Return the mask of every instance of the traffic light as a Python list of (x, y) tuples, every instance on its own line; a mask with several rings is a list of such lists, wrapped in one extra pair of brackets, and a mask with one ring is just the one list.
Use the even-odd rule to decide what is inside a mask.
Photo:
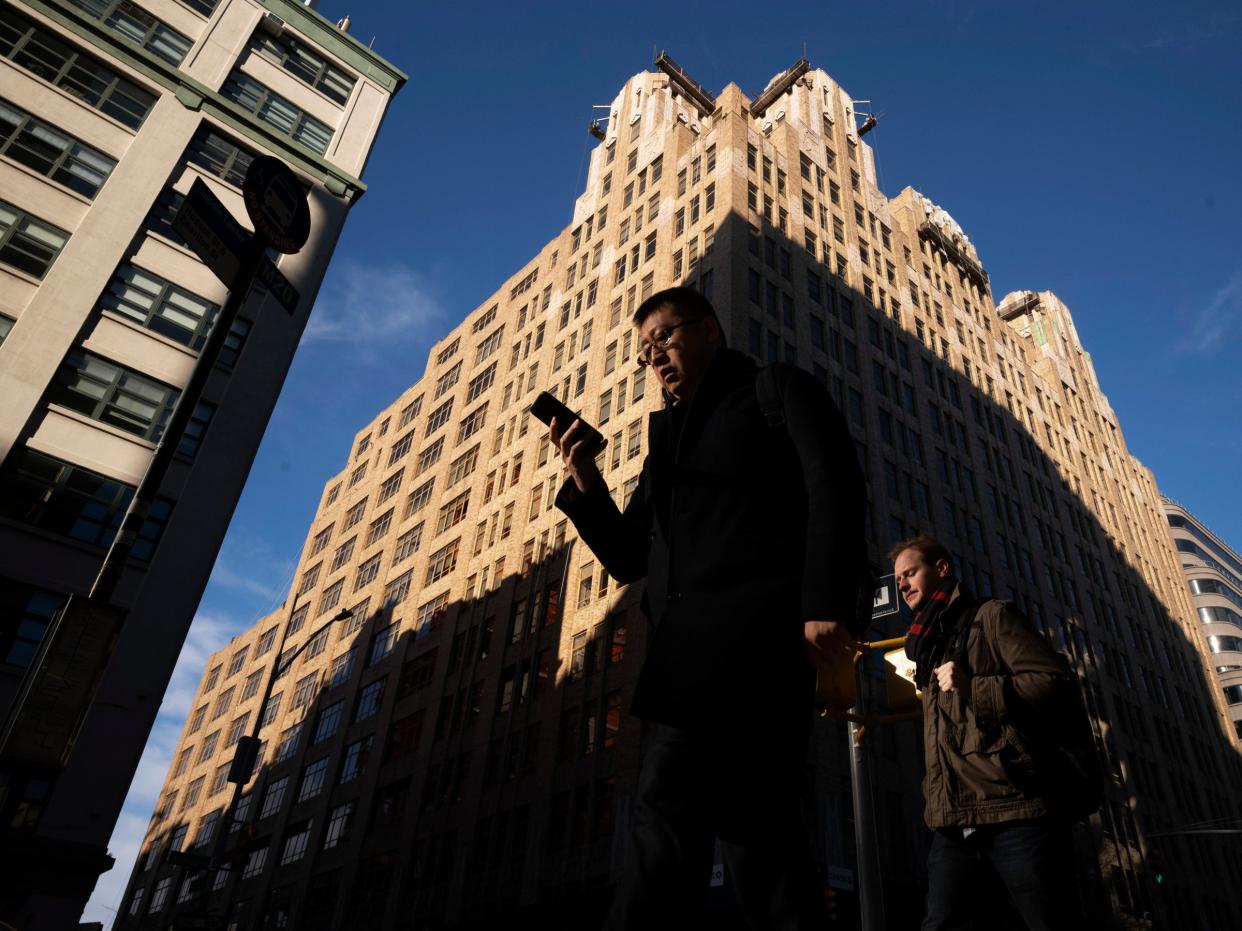
[(824, 887), (824, 894), (826, 909), (830, 923), (835, 924), (838, 920), (838, 914), (837, 891), (830, 887)]
[(229, 852), (228, 856), (230, 869), (234, 871), (239, 871), (243, 869), (253, 847), (256, 834), (256, 829), (254, 824), (250, 822), (242, 822), (238, 824), (237, 836)]

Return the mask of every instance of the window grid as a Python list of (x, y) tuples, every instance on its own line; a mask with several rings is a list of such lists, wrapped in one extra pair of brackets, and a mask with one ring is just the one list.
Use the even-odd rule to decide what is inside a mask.
[(9, 203), (0, 200), (0, 264), (4, 264), (41, 280), (48, 272), (68, 240), (70, 233), (44, 222)]
[(283, 135), (287, 136), (316, 154), (323, 155), (326, 151), (333, 134), (332, 128), (310, 116), (287, 100), (239, 70), (234, 70), (226, 80), (221, 90), (222, 95), (231, 100)]
[(115, 160), (8, 102), (0, 98), (0, 153), (85, 196), (93, 199), (116, 164)]

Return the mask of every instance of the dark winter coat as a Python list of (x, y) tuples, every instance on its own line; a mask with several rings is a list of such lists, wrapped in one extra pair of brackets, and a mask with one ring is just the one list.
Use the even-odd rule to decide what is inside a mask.
[(556, 501), (612, 577), (625, 584), (647, 577), (644, 607), (655, 626), (631, 707), (636, 716), (676, 726), (695, 727), (743, 719), (760, 721), (806, 713), (815, 679), (802, 642), (802, 622), (813, 619), (853, 621), (860, 567), (865, 563), (864, 526), (865, 491), (849, 429), (824, 388), (803, 371), (781, 366), (786, 427), (771, 427), (759, 407), (755, 387), (757, 368), (747, 356), (723, 348), (712, 360), (694, 397), (683, 412), (670, 406), (649, 416), (649, 447), (638, 485), (622, 515), (602, 481), (582, 496), (570, 480)]
[[(1009, 602), (989, 598), (979, 605), (965, 643), (965, 660), (971, 678), (968, 690), (941, 691), (934, 676), (923, 694), (925, 757), (925, 820), (930, 828), (983, 825), (1039, 817), (1051, 813), (1049, 786), (1041, 784), (1033, 739), (1042, 733), (1055, 740), (1082, 715), (1076, 714), (1077, 686), (1066, 662)], [(962, 588), (957, 587), (946, 610), (961, 609)], [(971, 610), (968, 606), (960, 623), (969, 623)]]

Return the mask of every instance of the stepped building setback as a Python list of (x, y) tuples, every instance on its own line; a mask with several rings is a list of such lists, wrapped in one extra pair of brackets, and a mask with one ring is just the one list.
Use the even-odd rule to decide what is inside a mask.
[[(1105, 809), (1082, 832), (1084, 891), (1096, 926), (1153, 913), (1164, 927), (1228, 926), (1242, 858), (1226, 838), (1148, 838), (1226, 812), (1241, 773), (1219, 688), (1207, 679), (1200, 625), (1183, 581), (1152, 475), (1130, 455), (1067, 309), (1052, 292), (1016, 292), (996, 302), (980, 254), (949, 213), (909, 187), (890, 199), (876, 187), (873, 156), (848, 93), (802, 60), (751, 99), (732, 83), (714, 97), (662, 54), (654, 71), (631, 77), (613, 102), (569, 223), (431, 350), (421, 377), (358, 432), (344, 469), (327, 481), (287, 603), (210, 658), (123, 903), (118, 928), (166, 928), (177, 913), (229, 915), (229, 927), (593, 926), (602, 915), (626, 839), (638, 761), (639, 723), (625, 713), (649, 633), (634, 587), (613, 584), (552, 504), (564, 472), (526, 406), (548, 388), (604, 431), (603, 473), (621, 505), (633, 491), (643, 462), (647, 415), (662, 403), (653, 379), (638, 367), (630, 316), (643, 297), (674, 283), (696, 286), (716, 304), (730, 344), (762, 360), (799, 364), (825, 383), (849, 419), (870, 486), (869, 527), (877, 561), (891, 542), (923, 529), (947, 541), (974, 589), (1012, 599), (1071, 661), (1084, 685), (1109, 780)], [(916, 728), (881, 728), (871, 736), (886, 908), (894, 926), (911, 927), (921, 914), (925, 848)], [(854, 904), (854, 842), (843, 725), (820, 719), (812, 757), (814, 849), (848, 919)], [(229, 870), (194, 872), (167, 862), (168, 850), (208, 850), (228, 801), (231, 748), (262, 714), (264, 749), (229, 842)], [(261, 710), (262, 683), (278, 659), (309, 642)], [(1156, 886), (1144, 865), (1158, 843), (1167, 881)], [(900, 631), (900, 617), (877, 623), (876, 637)], [(713, 887), (711, 908), (728, 908), (727, 889)], [(352, 620), (326, 623), (345, 607)]]
[[(0, 775), (0, 924), (24, 929), (75, 927), (99, 874), (112, 866), (107, 844), (228, 524), (348, 212), (366, 188), (359, 179), (388, 104), (406, 76), (306, 5), (290, 0), (6, 0), (0, 3), (0, 502), (0, 709), (5, 727)], [(301, 298), (287, 310), (260, 286), (243, 303), (184, 435), (167, 438), (177, 451), (107, 608), (92, 609), (89, 624), (49, 626), (67, 598), (88, 593), (229, 292), (171, 225), (191, 185), (200, 179), (249, 230), (240, 188), (248, 167), (257, 155), (277, 156), (307, 188), (312, 236), (299, 255), (274, 256)]]

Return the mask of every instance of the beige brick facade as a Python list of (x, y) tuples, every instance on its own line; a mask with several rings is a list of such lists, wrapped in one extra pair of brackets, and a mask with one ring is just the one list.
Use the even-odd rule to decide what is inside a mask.
[[(976, 248), (946, 212), (909, 187), (891, 199), (876, 188), (872, 149), (858, 136), (851, 98), (822, 71), (797, 69), (774, 78), (759, 110), (732, 84), (715, 99), (671, 73), (636, 74), (617, 95), (570, 224), (431, 350), (423, 376), (358, 432), (348, 463), (326, 483), (290, 597), (291, 647), (323, 635), (284, 677), (246, 814), (259, 838), (231, 873), (191, 880), (159, 863), (171, 835), (184, 828), (191, 841), (229, 796), (213, 778), (230, 755), (214, 733), (259, 712), (247, 676), (267, 675), (276, 651), (253, 646), (288, 625), (284, 613), (264, 619), (212, 658), (132, 883), (125, 927), (160, 927), (166, 913), (149, 915), (152, 891), (231, 914), (235, 928), (288, 920), (298, 927), (420, 927), (426, 920), (520, 922), (577, 914), (585, 928), (598, 918), (624, 846), (640, 725), (624, 713), (648, 631), (633, 591), (612, 584), (551, 504), (563, 472), (525, 409), (539, 390), (550, 389), (605, 432), (604, 476), (622, 504), (642, 468), (646, 415), (661, 403), (657, 385), (636, 364), (630, 314), (645, 295), (678, 282), (699, 287), (717, 306), (731, 344), (763, 361), (793, 361), (822, 379), (848, 416), (868, 478), (873, 555), (916, 529), (937, 533), (954, 551), (971, 586), (1013, 600), (1073, 663), (1084, 683), (1111, 777), (1107, 807), (1079, 837), (1104, 874), (1085, 883), (1094, 918), (1154, 914), (1170, 927), (1227, 919), (1239, 861), (1222, 846), (1162, 847), (1170, 881), (1158, 889), (1144, 873), (1145, 837), (1219, 815), (1240, 772), (1218, 693), (1205, 679), (1201, 636), (1168, 536), (1153, 476), (1130, 455), (1067, 309), (1051, 292), (1017, 292), (996, 303)], [(888, 915), (902, 927), (917, 921), (925, 835), (919, 823), (917, 736), (911, 726), (877, 732), (873, 741)], [(849, 871), (854, 859), (841, 725), (821, 721), (812, 764), (818, 796), (810, 823), (820, 863)], [(354, 608), (356, 627), (319, 634), (316, 627), (342, 607)], [(218, 714), (212, 710), (229, 688), (248, 696)]]

